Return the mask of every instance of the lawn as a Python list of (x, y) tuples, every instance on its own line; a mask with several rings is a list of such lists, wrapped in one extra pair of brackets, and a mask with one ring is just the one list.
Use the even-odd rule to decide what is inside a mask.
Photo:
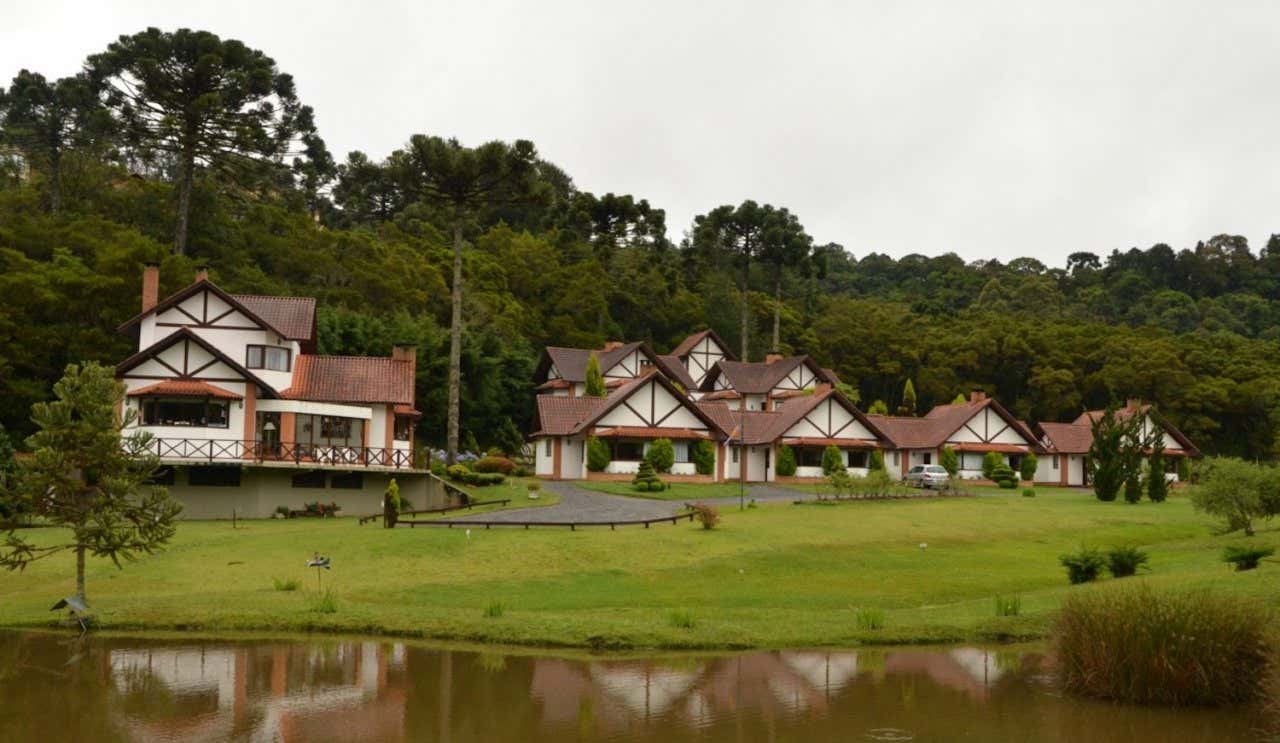
[[(713, 498), (738, 498), (740, 493), (740, 485), (735, 482), (705, 483), (690, 483), (672, 482), (665, 491), (637, 491), (630, 482), (620, 481), (599, 481), (579, 480), (572, 484), (583, 489), (610, 494), (680, 502)], [(746, 489), (747, 498), (750, 498), (750, 487)]]
[[(119, 629), (322, 631), (386, 634), (474, 641), (608, 648), (704, 648), (842, 646), (864, 643), (936, 642), (1040, 637), (1054, 608), (1071, 592), (1105, 590), (1116, 581), (1070, 588), (1057, 557), (1085, 543), (1101, 547), (1133, 543), (1151, 552), (1151, 571), (1136, 581), (1256, 596), (1275, 606), (1278, 564), (1266, 563), (1254, 572), (1233, 573), (1219, 559), (1224, 546), (1243, 542), (1280, 547), (1280, 530), (1270, 525), (1253, 538), (1211, 536), (1212, 521), (1194, 512), (1183, 495), (1162, 504), (1098, 503), (1085, 492), (1044, 490), (1034, 499), (992, 490), (986, 497), (862, 502), (822, 510), (772, 502), (742, 511), (724, 505), (721, 527), (709, 532), (687, 523), (643, 529), (472, 529), (382, 529), (347, 519), (229, 522), (183, 522), (170, 549), (115, 569), (106, 561), (90, 560), (88, 596), (103, 626)], [(73, 557), (61, 555), (0, 578), (0, 626), (47, 626), (50, 604), (73, 591)], [(336, 613), (312, 612), (317, 577), (303, 565), (317, 551), (332, 557), (333, 569), (322, 578), (338, 595)], [(1022, 616), (995, 618), (994, 596), (1021, 595)], [(883, 610), (886, 624), (880, 630), (859, 630), (856, 618), (858, 608)], [(303, 589), (289, 593), (273, 590), (273, 578), (299, 579)], [(51, 544), (60, 533), (43, 529), (34, 536)], [(501, 617), (485, 617), (486, 606), (502, 603)]]

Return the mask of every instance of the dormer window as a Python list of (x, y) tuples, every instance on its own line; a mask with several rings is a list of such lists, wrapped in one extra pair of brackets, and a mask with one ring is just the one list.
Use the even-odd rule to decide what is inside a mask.
[(275, 346), (255, 345), (248, 345), (246, 355), (246, 369), (261, 369), (286, 372), (291, 371), (291, 349)]

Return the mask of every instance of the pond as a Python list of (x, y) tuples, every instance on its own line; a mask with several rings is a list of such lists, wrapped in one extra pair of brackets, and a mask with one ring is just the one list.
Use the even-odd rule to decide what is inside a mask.
[(450, 650), (399, 642), (326, 639), (287, 641), (162, 639), (0, 632), (0, 741), (11, 743), (66, 741), (555, 741), (578, 740), (637, 741), (1091, 741), (1242, 741), (1255, 739), (1260, 719), (1243, 710), (1175, 710), (1121, 706), (1062, 697), (1055, 691), (1048, 661), (1041, 652), (973, 648), (786, 651), (645, 658), (566, 658), (499, 651)]

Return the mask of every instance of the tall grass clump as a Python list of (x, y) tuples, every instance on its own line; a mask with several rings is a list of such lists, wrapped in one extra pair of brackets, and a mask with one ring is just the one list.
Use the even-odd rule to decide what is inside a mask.
[(327, 614), (332, 614), (337, 612), (338, 608), (336, 595), (331, 589), (326, 589), (320, 594), (316, 596), (312, 599), (311, 610), (316, 613)]
[(290, 592), (299, 590), (301, 586), (300, 580), (293, 578), (285, 579), (273, 578), (273, 583), (275, 591)]
[(1274, 659), (1267, 628), (1272, 617), (1263, 605), (1247, 599), (1204, 592), (1153, 591), (1147, 586), (1068, 596), (1052, 630), (1062, 683), (1067, 691), (1086, 696), (1135, 703), (1178, 705), (1220, 705), (1255, 701), (1263, 696)]
[(875, 608), (870, 608), (864, 607), (856, 610), (855, 619), (857, 627), (862, 630), (878, 630), (883, 628), (885, 624), (885, 616), (883, 610)]
[(696, 619), (691, 611), (684, 609), (679, 609), (671, 612), (669, 616), (669, 622), (674, 627), (682, 629), (693, 629), (696, 625)]
[(483, 609), (483, 616), (486, 618), (501, 618), (505, 612), (505, 605), (501, 602), (492, 602)]
[(1021, 597), (1016, 594), (1012, 596), (1001, 596), (997, 595), (994, 600), (995, 610), (995, 615), (999, 617), (1016, 616), (1020, 615), (1021, 603)]

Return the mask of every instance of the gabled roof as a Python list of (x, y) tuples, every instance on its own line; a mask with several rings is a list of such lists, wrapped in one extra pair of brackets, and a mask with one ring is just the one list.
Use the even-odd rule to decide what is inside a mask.
[(726, 357), (736, 361), (736, 357), (729, 348), (728, 344), (713, 330), (709, 328), (690, 335), (683, 340), (671, 351), (669, 355), (683, 359), (704, 339), (709, 337), (716, 342)]
[[(747, 445), (765, 443), (773, 439), (765, 439), (767, 432), (771, 430), (780, 415), (780, 411), (732, 410), (724, 402), (704, 401), (695, 402), (697, 408), (715, 421), (718, 428), (729, 438), (735, 441), (744, 439)], [(745, 428), (745, 437), (739, 430)]]
[(604, 404), (605, 398), (595, 397), (574, 397), (551, 395), (541, 395), (536, 398), (537, 405), (535, 413), (534, 430), (531, 437), (569, 435), (580, 421), (586, 418), (598, 407)]
[(780, 438), (822, 402), (831, 398), (847, 410), (878, 439), (890, 444), (891, 440), (870, 418), (860, 411), (843, 394), (831, 389), (791, 398), (781, 410), (765, 411), (742, 411), (730, 409), (724, 402), (700, 401), (696, 406), (712, 418), (728, 438), (739, 439), (738, 429), (745, 423), (745, 445), (758, 445), (772, 443)]
[(714, 383), (718, 377), (723, 376), (728, 386), (744, 394), (766, 394), (796, 368), (802, 364), (807, 364), (819, 380), (835, 383), (809, 356), (795, 356), (780, 359), (773, 362), (742, 362), (725, 359), (717, 362), (707, 374), (702, 384), (702, 390), (714, 390)]
[(291, 386), (282, 392), (282, 396), (291, 399), (331, 402), (360, 403), (381, 403), (411, 406), (414, 402), (413, 364), (409, 361), (383, 357), (324, 356), (300, 354), (295, 361)]
[[(1174, 426), (1150, 404), (1131, 404), (1116, 409), (1117, 419), (1124, 420), (1135, 414), (1146, 415), (1158, 424), (1183, 447), (1185, 451), (1193, 453), (1193, 456), (1201, 456), (1198, 448), (1179, 430)], [(1105, 414), (1105, 410), (1090, 410), (1083, 413), (1070, 424), (1084, 427), (1092, 441), (1092, 424)], [(1065, 425), (1063, 424), (1040, 424), (1045, 425)], [(1086, 446), (1084, 450), (1086, 453), (1090, 447)]]
[(687, 369), (679, 357), (674, 355), (660, 355), (656, 357), (658, 368), (671, 379), (679, 383), (688, 391), (695, 390), (697, 386)]
[(1059, 453), (1072, 454), (1085, 454), (1091, 449), (1092, 439), (1092, 433), (1091, 426), (1087, 424), (1071, 423), (1040, 422), (1035, 427), (1048, 441), (1048, 448)]
[(664, 375), (651, 373), (631, 380), (609, 393), (604, 399), (604, 404), (593, 410), (575, 428), (573, 433), (581, 433), (592, 426), (607, 413), (620, 405), (634, 393), (650, 381), (663, 387), (683, 406), (691, 412), (713, 431), (718, 430), (718, 426), (714, 419), (709, 416), (697, 406), (670, 381)]
[(221, 399), (243, 399), (242, 395), (201, 380), (195, 380), (176, 379), (162, 381), (127, 392), (128, 397), (156, 396), (187, 397), (211, 397)]
[(238, 362), (232, 359), (193, 331), (186, 327), (181, 327), (174, 332), (157, 341), (147, 348), (136, 353), (115, 366), (116, 377), (122, 376), (162, 351), (182, 340), (188, 340), (195, 343), (219, 361), (232, 368), (246, 380), (255, 384), (264, 391), (266, 396), (274, 398), (278, 396), (277, 391)]
[(657, 358), (652, 348), (645, 342), (632, 342), (623, 344), (612, 350), (575, 348), (548, 346), (543, 350), (534, 378), (541, 380), (546, 378), (553, 364), (562, 379), (572, 382), (584, 382), (588, 360), (592, 353), (596, 353), (602, 374), (606, 373), (633, 352), (639, 350), (657, 364)]
[[(922, 418), (915, 418), (895, 416), (869, 416), (894, 442), (898, 448), (911, 449), (931, 449), (941, 446), (973, 417), (986, 408), (992, 409), (1017, 433), (1031, 446), (1038, 446), (1038, 440), (1032, 432), (993, 398), (986, 398), (981, 400), (935, 406)], [(994, 451), (997, 444), (984, 444), (980, 445)]]
[(169, 309), (201, 291), (209, 290), (229, 305), (259, 324), (290, 340), (311, 341), (314, 337), (315, 298), (293, 297), (268, 297), (253, 295), (232, 295), (206, 279), (201, 279), (160, 301), (155, 306), (136, 315), (118, 327), (117, 331), (123, 331), (137, 325), (147, 316)]

